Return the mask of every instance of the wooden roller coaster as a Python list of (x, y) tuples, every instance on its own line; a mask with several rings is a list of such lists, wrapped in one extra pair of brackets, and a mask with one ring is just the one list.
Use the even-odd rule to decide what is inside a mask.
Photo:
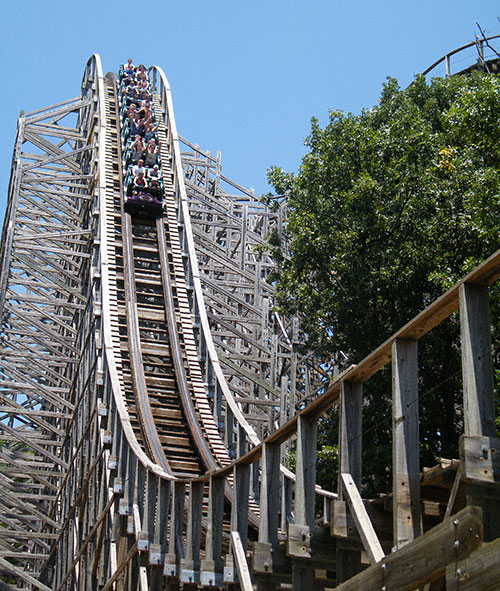
[[(2, 240), (0, 407), (0, 589), (132, 591), (223, 588), (266, 591), (289, 589), (386, 590), (497, 589), (500, 572), (500, 470), (496, 424), (488, 287), (500, 277), (499, 251), (401, 329), (359, 364), (339, 374), (301, 348), (298, 319), (281, 317), (274, 309), (273, 262), (259, 247), (271, 231), (282, 232), (287, 205), (268, 210), (254, 194), (221, 175), (221, 160), (178, 136), (168, 82), (160, 67), (147, 72), (160, 151), (161, 192), (136, 196), (130, 209), (128, 142), (123, 76), (103, 75), (99, 56), (93, 55), (85, 68), (81, 97), (20, 117)], [(455, 312), (460, 311), (465, 429), (460, 441), (460, 457), (422, 471), (419, 460), (417, 347), (420, 339)], [(363, 384), (391, 362), (393, 375), (393, 491), (374, 500), (361, 499)], [(337, 404), (340, 428), (338, 493), (326, 491), (316, 485), (316, 433), (320, 417)], [(295, 474), (285, 467), (287, 452), (294, 448)]]

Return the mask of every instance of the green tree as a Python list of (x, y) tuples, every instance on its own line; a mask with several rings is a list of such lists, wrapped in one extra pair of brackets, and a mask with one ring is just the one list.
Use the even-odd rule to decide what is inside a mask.
[[(278, 194), (287, 194), (288, 214), (285, 244), (272, 239), (269, 244), (280, 264), (277, 287), (280, 306), (287, 314), (300, 313), (311, 346), (326, 356), (336, 356), (341, 350), (350, 363), (355, 364), (500, 246), (500, 78), (476, 72), (472, 75), (433, 80), (429, 85), (421, 76), (406, 90), (401, 90), (394, 79), (386, 81), (378, 106), (357, 115), (331, 111), (328, 124), (322, 129), (314, 118), (306, 144), (309, 149), (296, 176), (273, 166), (268, 178)], [(427, 465), (437, 456), (456, 457), (457, 433), (460, 429), (461, 382), (457, 317), (428, 334), (419, 350), (423, 460)], [(364, 424), (371, 443), (365, 462), (367, 480), (379, 485), (390, 463), (390, 404), (390, 375), (387, 371), (368, 383)]]

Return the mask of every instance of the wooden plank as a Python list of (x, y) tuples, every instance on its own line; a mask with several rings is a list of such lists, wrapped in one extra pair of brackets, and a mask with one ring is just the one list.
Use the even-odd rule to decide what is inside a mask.
[[(467, 503), (482, 507), (483, 515), (484, 539), (489, 542), (500, 536), (500, 496), (497, 488), (494, 495), (485, 485), (494, 485), (498, 478), (495, 472), (498, 454), (498, 447), (494, 441), (486, 440), (496, 436), (496, 425), (490, 318), (488, 290), (487, 285), (472, 285), (465, 283), (460, 286), (460, 310), (464, 407), (464, 437), (461, 442), (462, 454), (467, 485)], [(474, 435), (485, 440), (474, 439)]]
[(453, 514), (453, 510), (459, 489), (463, 473), (462, 465), (459, 465), (457, 469), (454, 481), (450, 495), (445, 512), (444, 518), (447, 518)]
[(201, 581), (202, 585), (215, 586), (222, 581), (222, 538), (224, 495), (225, 478), (218, 475), (210, 477), (207, 524), (205, 559), (201, 561)]
[[(51, 591), (50, 588), (38, 581), (38, 580), (22, 569), (15, 566), (10, 562), (4, 558), (0, 557), (0, 565), (2, 569), (7, 571), (22, 579), (28, 583), (33, 587), (35, 587), (41, 591)], [(7, 588), (12, 589), (11, 586)]]
[(411, 591), (444, 575), (447, 566), (469, 555), (471, 551), (479, 547), (482, 540), (482, 518), (480, 509), (469, 506), (416, 539), (336, 588), (336, 591), (379, 591), (384, 587), (400, 591)]
[(250, 576), (249, 568), (246, 559), (244, 548), (239, 533), (235, 531), (231, 531), (231, 539), (234, 556), (238, 572), (239, 581), (242, 591), (253, 591), (253, 588)]
[(354, 519), (364, 547), (370, 558), (372, 564), (379, 562), (385, 556), (379, 541), (364, 505), (356, 485), (350, 474), (341, 473), (343, 488), (346, 494), (348, 503)]
[(463, 462), (465, 479), (475, 481), (482, 484), (500, 486), (500, 439), (495, 437), (465, 436), (460, 437), (460, 455)]
[(249, 494), (250, 472), (250, 466), (244, 464), (234, 465), (233, 478), (233, 499), (231, 505), (231, 531), (239, 534), (240, 540), (244, 551), (246, 552), (247, 537), (248, 531), (248, 508)]
[(362, 384), (358, 384), (350, 381), (344, 381), (341, 387), (339, 417), (339, 490), (341, 499), (342, 483), (341, 473), (350, 474), (357, 487), (361, 485), (362, 432), (362, 394), (363, 388)]
[[(339, 464), (338, 481), (339, 499), (344, 499), (344, 486), (342, 480), (342, 473), (349, 474), (357, 487), (361, 487), (362, 457), (362, 399), (363, 385), (349, 381), (344, 381), (341, 386), (340, 393), (339, 416)], [(347, 580), (361, 571), (361, 552), (347, 547), (338, 542), (336, 551), (337, 565), (337, 579), (339, 583)]]
[(307, 525), (311, 531), (314, 526), (315, 504), (316, 449), (317, 431), (317, 421), (315, 417), (310, 417), (300, 416), (298, 420), (297, 449), (296, 477), (295, 500), (295, 523), (302, 525)]
[(260, 521), (259, 532), (259, 542), (277, 545), (278, 541), (279, 514), (280, 506), (280, 446), (275, 444), (269, 444), (265, 443), (263, 447), (262, 463)]
[(417, 341), (396, 339), (393, 344), (392, 352), (393, 368), (392, 382), (393, 398), (393, 439), (392, 443), (393, 459), (393, 515), (394, 545), (399, 547), (411, 541), (422, 533), (422, 519), (420, 507), (419, 452), (418, 387)]
[(465, 283), (460, 286), (460, 310), (464, 407), (464, 415), (465, 435), (474, 435), (492, 437), (496, 437), (495, 409), (492, 356), (491, 346), (490, 309), (488, 290), (487, 285), (473, 285)]
[(471, 554), (463, 560), (449, 565), (446, 570), (446, 591), (497, 591), (499, 587), (500, 575), (500, 538), (490, 543), (485, 545)]

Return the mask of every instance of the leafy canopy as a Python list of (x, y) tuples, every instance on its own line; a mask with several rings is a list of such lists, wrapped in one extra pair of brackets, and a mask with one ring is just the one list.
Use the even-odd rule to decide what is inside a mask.
[(324, 130), (314, 118), (306, 143), (310, 150), (296, 176), (274, 167), (269, 171), (269, 180), (277, 192), (288, 195), (287, 245), (274, 245), (274, 253), (280, 262), (278, 287), (280, 306), (289, 313), (300, 313), (311, 344), (325, 353), (345, 352), (354, 363), (359, 360), (498, 247), (500, 184), (500, 78), (475, 72), (471, 77), (457, 76), (447, 79), (434, 79), (430, 85), (421, 76), (407, 90), (400, 90), (395, 80), (389, 80), (384, 87), (379, 105), (358, 115), (333, 111)]
[[(401, 90), (394, 79), (386, 81), (378, 106), (357, 115), (331, 111), (328, 124), (322, 129), (314, 118), (306, 144), (309, 149), (296, 176), (272, 167), (267, 175), (277, 194), (287, 195), (288, 215), (284, 242), (270, 236), (269, 245), (279, 263), (277, 289), (280, 306), (287, 314), (299, 314), (311, 347), (331, 358), (342, 351), (349, 364), (358, 362), (500, 246), (500, 78), (476, 72), (472, 75), (433, 80), (429, 85), (421, 76), (407, 90)], [(458, 319), (454, 319), (431, 332), (419, 353), (421, 404), (421, 435), (424, 462), (433, 462), (435, 456), (457, 457), (456, 443), (461, 427), (461, 388)], [(364, 466), (375, 487), (390, 467), (390, 371), (370, 381), (364, 402), (371, 410), (364, 414), (364, 434), (369, 433), (370, 444)], [(322, 434), (324, 442), (335, 442), (332, 426), (327, 423)]]

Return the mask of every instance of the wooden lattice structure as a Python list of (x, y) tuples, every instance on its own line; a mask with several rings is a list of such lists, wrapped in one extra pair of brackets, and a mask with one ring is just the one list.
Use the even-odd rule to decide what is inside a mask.
[[(149, 79), (161, 148), (164, 215), (149, 220), (124, 212), (126, 154), (122, 90), (115, 74), (103, 75), (99, 57), (94, 54), (85, 68), (81, 97), (20, 117), (1, 247), (0, 331), (0, 565), (3, 589), (67, 590), (241, 588), (245, 590), (310, 589), (495, 589), (500, 568), (500, 479), (487, 288), (500, 277), (500, 251), (391, 337), (361, 363), (333, 377), (333, 369), (302, 350), (299, 321), (276, 313), (271, 275), (275, 265), (261, 247), (271, 231), (281, 232), (286, 218), (285, 205), (269, 210), (250, 192), (222, 175), (221, 159), (178, 136), (169, 85), (160, 67), (150, 68)], [(461, 322), (465, 427), (460, 443), (460, 457), (420, 473), (418, 424), (418, 340), (459, 309)], [(380, 501), (361, 499), (363, 386), (389, 362), (393, 373), (393, 490)], [(338, 494), (318, 489), (315, 478), (317, 426), (322, 414), (336, 405), (340, 422)], [(295, 475), (283, 466), (288, 449), (295, 449)]]

